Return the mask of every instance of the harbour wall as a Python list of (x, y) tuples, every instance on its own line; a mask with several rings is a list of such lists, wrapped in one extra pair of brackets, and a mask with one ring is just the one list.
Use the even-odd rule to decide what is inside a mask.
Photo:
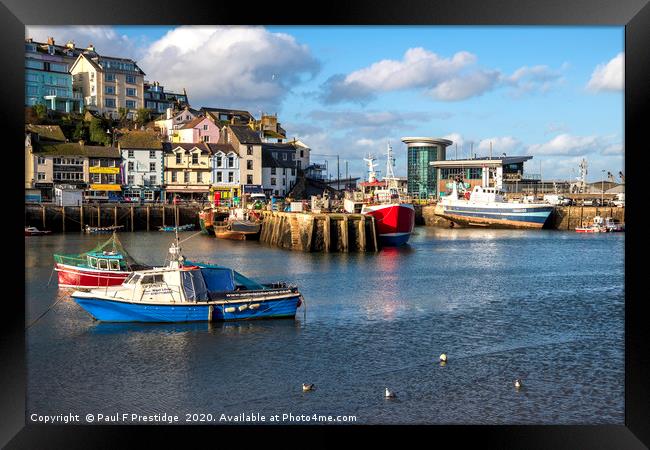
[(200, 210), (200, 206), (176, 205), (140, 205), (106, 204), (75, 206), (59, 206), (51, 204), (25, 204), (25, 226), (32, 226), (45, 230), (50, 230), (54, 232), (78, 232), (83, 230), (86, 225), (93, 227), (123, 226), (122, 231), (155, 231), (160, 226), (175, 226), (175, 215), (178, 214), (178, 225), (195, 224), (195, 229), (199, 229), (198, 213)]
[[(572, 230), (582, 225), (592, 224), (594, 216), (611, 217), (625, 223), (625, 208), (613, 207), (607, 206), (603, 207), (583, 206), (556, 206), (544, 227), (548, 229)], [(416, 206), (416, 223), (427, 226), (450, 227), (451, 222), (435, 214), (435, 205), (429, 205), (425, 206)]]
[(360, 214), (312, 213), (296, 213), (269, 211), (263, 211), (263, 224), (260, 237), (260, 241), (265, 244), (295, 251), (314, 252), (372, 252), (378, 250), (378, 245), (374, 217)]

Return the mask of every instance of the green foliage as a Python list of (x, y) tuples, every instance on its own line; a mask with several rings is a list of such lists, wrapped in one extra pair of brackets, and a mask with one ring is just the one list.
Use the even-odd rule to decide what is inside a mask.
[(88, 131), (83, 122), (79, 121), (78, 123), (77, 121), (75, 128), (73, 132), (72, 139), (73, 141), (78, 142), (79, 140), (83, 140), (86, 141), (88, 137)]
[(42, 120), (46, 117), (47, 111), (46, 105), (42, 103), (38, 103), (31, 107), (34, 113), (34, 115), (38, 118), (36, 119)]
[(140, 127), (151, 120), (151, 110), (146, 108), (139, 108), (137, 111), (136, 124)]
[(91, 142), (104, 145), (111, 145), (111, 139), (110, 135), (106, 133), (106, 130), (103, 125), (102, 120), (97, 118), (93, 118), (90, 122), (89, 129), (89, 138)]

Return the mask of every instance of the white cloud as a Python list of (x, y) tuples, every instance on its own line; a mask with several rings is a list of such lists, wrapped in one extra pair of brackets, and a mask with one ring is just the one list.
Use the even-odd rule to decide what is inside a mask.
[(541, 144), (534, 144), (529, 146), (528, 150), (528, 154), (535, 155), (584, 155), (590, 153), (599, 152), (612, 145), (610, 138), (606, 137), (591, 135), (593, 136), (576, 136), (565, 133), (556, 136), (551, 140)]
[(272, 33), (262, 27), (234, 26), (183, 26), (171, 30), (148, 48), (141, 64), (151, 80), (159, 80), (169, 89), (187, 88), (191, 103), (196, 106), (218, 106), (248, 109), (255, 115), (259, 109), (277, 111), (283, 98), (305, 75), (313, 77), (319, 68), (319, 62), (312, 56), (308, 47), (297, 42), (294, 37), (283, 33)]
[(478, 150), (484, 153), (490, 151), (490, 144), (492, 144), (492, 150), (493, 156), (497, 156), (503, 153), (509, 154), (514, 151), (519, 149), (521, 146), (521, 142), (515, 138), (511, 136), (504, 136), (502, 137), (496, 137), (484, 139), (479, 142), (478, 146)]
[(428, 92), (436, 99), (446, 101), (457, 101), (480, 95), (487, 91), (491, 90), (497, 83), (499, 76), (498, 72), (490, 71), (478, 71), (465, 75), (460, 75), (442, 82)]
[(503, 76), (502, 81), (513, 88), (512, 92), (514, 96), (520, 96), (526, 93), (533, 92), (547, 92), (556, 83), (562, 81), (562, 76), (561, 71), (566, 69), (568, 66), (566, 63), (562, 65), (560, 70), (552, 70), (548, 65), (523, 66), (514, 71), (510, 76)]
[(589, 81), (587, 84), (586, 89), (593, 92), (610, 91), (619, 91), (623, 89), (624, 79), (624, 54), (621, 52), (605, 64), (600, 64), (595, 68)]
[(124, 35), (120, 35), (115, 29), (109, 26), (26, 26), (26, 38), (32, 37), (36, 42), (47, 42), (48, 37), (54, 37), (56, 45), (64, 45), (69, 41), (74, 41), (75, 47), (85, 49), (92, 43), (98, 53), (107, 56), (122, 57), (137, 60), (143, 55), (144, 50), (141, 46), (142, 43), (128, 37)]

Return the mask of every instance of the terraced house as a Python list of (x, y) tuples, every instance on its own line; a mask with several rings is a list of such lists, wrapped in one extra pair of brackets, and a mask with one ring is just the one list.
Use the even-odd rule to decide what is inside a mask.
[(239, 197), (241, 191), (240, 186), (240, 159), (238, 154), (232, 145), (228, 144), (208, 144), (212, 151), (212, 185), (210, 193), (210, 197), (217, 205), (232, 206), (234, 197)]
[(163, 146), (159, 137), (151, 132), (134, 130), (124, 133), (118, 140), (118, 145), (122, 158), (121, 171), (122, 175), (123, 197), (136, 202), (149, 202), (164, 201), (165, 197), (164, 190), (164, 157)]
[(239, 155), (240, 159), (239, 175), (241, 184), (248, 186), (252, 189), (257, 188), (262, 188), (262, 142), (259, 133), (253, 130), (248, 125), (226, 125), (221, 129), (220, 144), (230, 144)]
[(212, 180), (211, 173), (211, 166), (212, 150), (207, 143), (166, 143), (164, 157), (165, 189), (167, 199), (171, 201), (175, 197), (188, 201), (204, 201), (208, 199)]
[(132, 119), (136, 117), (136, 109), (144, 107), (144, 78), (145, 74), (135, 61), (130, 59), (102, 56), (96, 52), (94, 46), (90, 45), (84, 52), (79, 55), (70, 69), (73, 79), (73, 86), (81, 91), (84, 97), (84, 105), (89, 109), (112, 118), (119, 118), (119, 108), (125, 108), (129, 111), (127, 117)]

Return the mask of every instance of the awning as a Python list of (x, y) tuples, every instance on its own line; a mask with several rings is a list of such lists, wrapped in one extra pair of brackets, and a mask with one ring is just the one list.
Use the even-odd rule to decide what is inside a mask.
[(97, 191), (121, 191), (121, 186), (119, 185), (107, 184), (91, 184), (90, 186), (90, 190)]

